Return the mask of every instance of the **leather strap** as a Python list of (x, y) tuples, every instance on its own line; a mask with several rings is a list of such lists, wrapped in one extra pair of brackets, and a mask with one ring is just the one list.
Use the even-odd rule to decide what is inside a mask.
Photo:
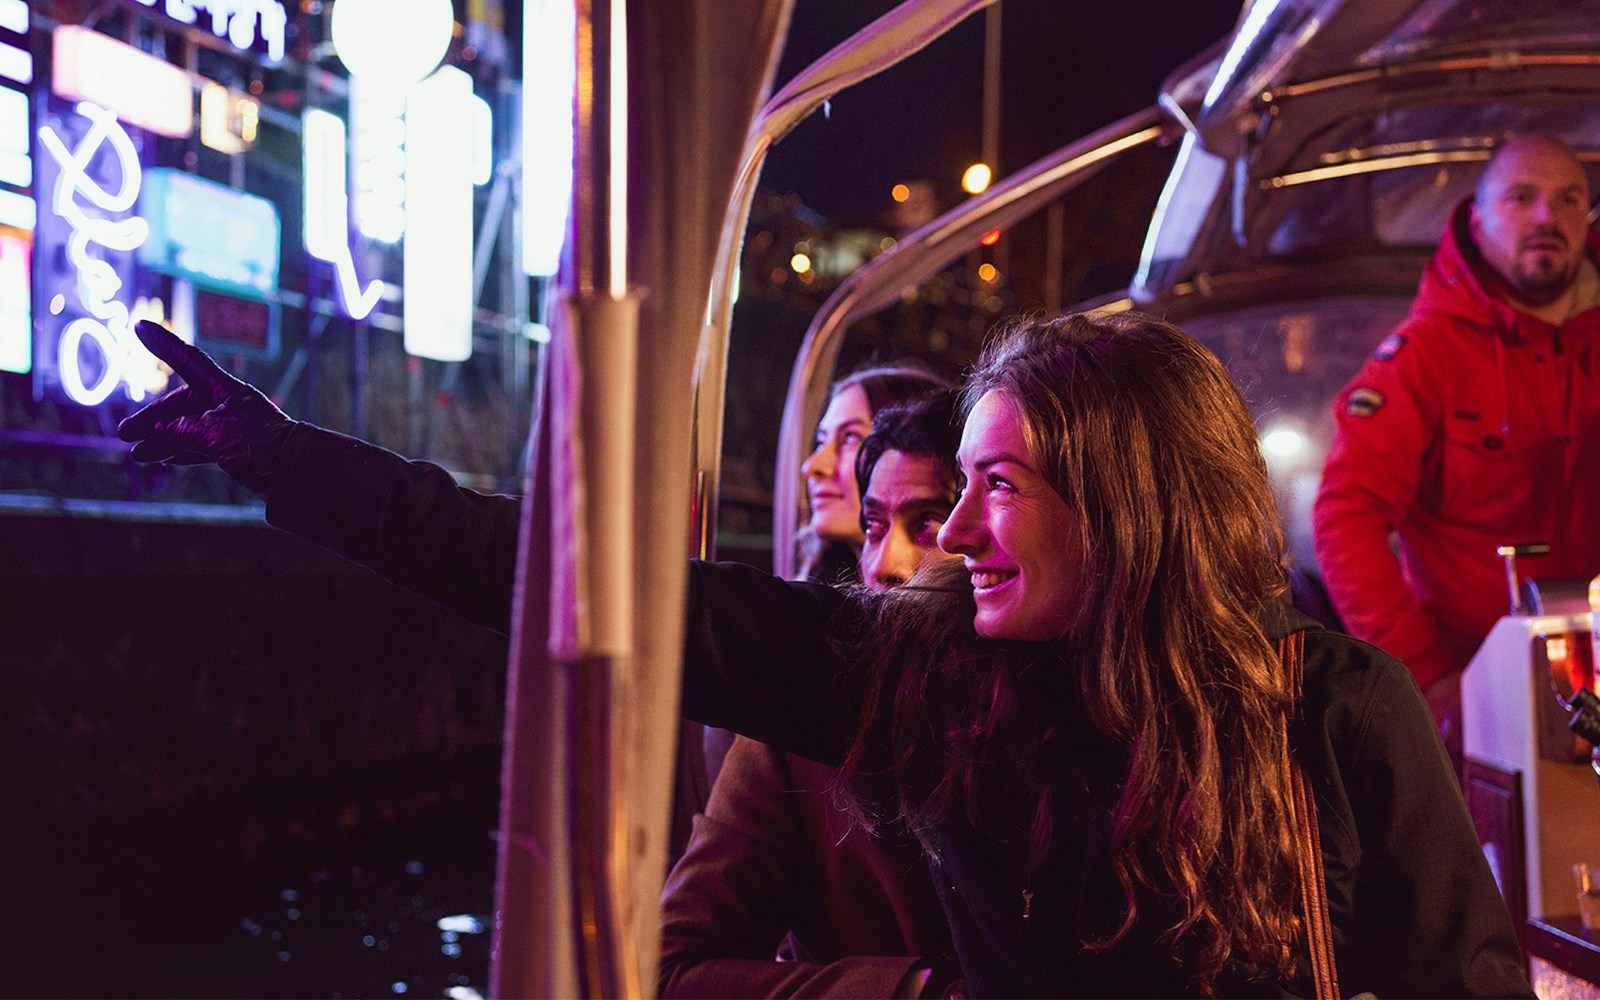
[[(1317, 1000), (1340, 1000), (1315, 800), (1308, 781), (1297, 757), (1291, 753), (1286, 743), (1283, 749), (1290, 771), (1297, 875), (1308, 940), (1312, 972)], [(1299, 699), (1303, 685), (1303, 632), (1295, 632), (1279, 640), (1279, 655), (1292, 691)]]

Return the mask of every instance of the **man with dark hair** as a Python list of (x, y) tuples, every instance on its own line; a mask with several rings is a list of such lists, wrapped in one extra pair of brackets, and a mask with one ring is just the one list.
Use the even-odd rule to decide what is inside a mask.
[[(687, 850), (670, 875), (663, 896), (662, 996), (832, 996), (875, 997), (938, 995), (956, 978), (946, 923), (919, 845), (910, 840), (870, 837), (836, 803), (837, 770), (739, 736), (727, 754), (704, 814), (697, 817)], [(955, 502), (956, 393), (939, 392), (879, 412), (856, 460), (856, 474), (863, 495), (861, 577), (867, 588), (881, 591), (907, 582), (926, 561), (948, 557), (937, 548), (937, 533)]]
[(860, 575), (866, 587), (882, 590), (905, 583), (927, 559), (939, 557), (936, 534), (952, 507), (954, 488), (959, 479), (954, 457), (959, 435), (954, 417), (957, 393), (947, 390), (885, 411), (874, 422), (874, 429), (858, 453), (856, 473), (863, 495), (861, 522), (865, 538), (860, 560)]
[[(1424, 692), (1452, 755), (1460, 766), (1460, 673), (1509, 602), (1498, 545), (1547, 541), (1551, 552), (1520, 565), (1535, 577), (1589, 577), (1600, 566), (1600, 361), (1600, 275), (1595, 266), (1600, 242), (1589, 229), (1590, 179), (1570, 148), (1549, 137), (1525, 135), (1507, 141), (1485, 167), (1474, 197), (1457, 208), (1422, 281), (1410, 315), (1380, 346), (1335, 403), (1336, 429), (1315, 507), (1316, 552), (1329, 590), (1349, 629), (1406, 662)], [(1390, 533), (1398, 535), (1398, 562), (1391, 548)]]

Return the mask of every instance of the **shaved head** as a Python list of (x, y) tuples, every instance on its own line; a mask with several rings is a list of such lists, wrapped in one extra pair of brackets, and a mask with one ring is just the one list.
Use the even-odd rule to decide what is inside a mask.
[(1500, 277), (1514, 298), (1537, 309), (1557, 303), (1570, 293), (1585, 253), (1591, 197), (1587, 173), (1570, 148), (1551, 137), (1529, 134), (1509, 139), (1486, 165), (1478, 183), (1470, 217), (1471, 234), (1486, 264)]
[(1541, 134), (1526, 134), (1513, 137), (1501, 144), (1484, 169), (1476, 188), (1476, 197), (1480, 202), (1486, 200), (1496, 185), (1504, 186), (1508, 176), (1514, 176), (1535, 161), (1546, 163), (1559, 172), (1567, 173), (1573, 181), (1581, 183), (1584, 200), (1588, 202), (1590, 194), (1588, 176), (1574, 152), (1562, 141)]

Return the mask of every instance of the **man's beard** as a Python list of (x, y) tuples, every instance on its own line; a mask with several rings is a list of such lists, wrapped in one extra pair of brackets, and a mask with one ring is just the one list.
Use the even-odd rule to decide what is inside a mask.
[(1569, 260), (1547, 252), (1538, 254), (1527, 264), (1523, 263), (1524, 258), (1520, 256), (1512, 274), (1506, 276), (1507, 281), (1514, 294), (1523, 301), (1536, 306), (1548, 305), (1566, 293), (1576, 280), (1581, 258), (1575, 257)]

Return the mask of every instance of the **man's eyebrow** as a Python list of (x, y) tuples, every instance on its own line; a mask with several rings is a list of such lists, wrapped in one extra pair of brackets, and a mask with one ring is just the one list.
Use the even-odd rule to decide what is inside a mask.
[(876, 513), (887, 507), (897, 512), (929, 510), (948, 510), (954, 507), (954, 502), (948, 494), (911, 497), (891, 506), (877, 497), (870, 496), (863, 501), (864, 508), (872, 507)]

